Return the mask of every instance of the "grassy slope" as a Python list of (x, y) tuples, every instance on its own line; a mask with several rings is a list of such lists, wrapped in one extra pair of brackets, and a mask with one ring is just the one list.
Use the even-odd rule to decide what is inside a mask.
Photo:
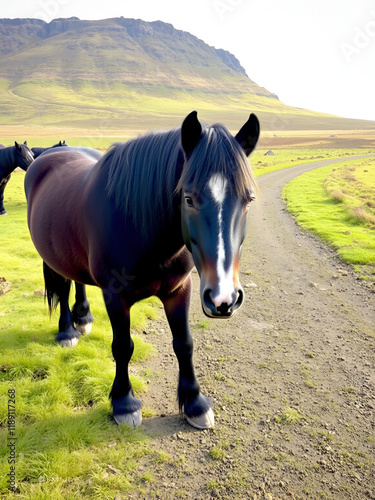
[[(238, 118), (242, 120), (250, 110), (263, 116), (263, 122), (270, 128), (277, 115), (283, 115), (285, 120), (289, 122), (297, 120), (302, 128), (304, 123), (308, 126), (312, 118), (318, 116), (311, 112), (289, 108), (276, 100), (248, 93), (215, 93), (198, 89), (187, 90), (159, 85), (144, 87), (135, 84), (120, 82), (71, 81), (65, 80), (52, 81), (40, 78), (32, 80), (18, 82), (14, 87), (10, 81), (0, 80), (0, 98), (3, 104), (3, 111), (0, 117), (0, 124), (15, 124), (26, 123), (30, 125), (71, 126), (98, 128), (108, 127), (113, 128), (121, 127), (130, 128), (142, 126), (142, 128), (172, 127), (194, 108), (205, 114), (208, 121), (219, 120), (225, 122), (229, 126)], [(335, 119), (320, 115), (333, 124)], [(48, 101), (44, 98), (48, 94)]]
[[(226, 124), (230, 129), (235, 129), (246, 120), (249, 112), (255, 112), (260, 119), (263, 131), (296, 130), (336, 130), (375, 129), (374, 122), (344, 119), (307, 110), (289, 107), (275, 99), (246, 92), (215, 92), (205, 89), (186, 89), (182, 87), (160, 85), (142, 85), (118, 81), (62, 80), (49, 80), (45, 77), (26, 80), (20, 80), (15, 84), (0, 77), (0, 99), (2, 103), (2, 112), (0, 116), (0, 125), (18, 125), (60, 127), (72, 127), (84, 129), (95, 129), (105, 133), (106, 129), (141, 130), (164, 128), (172, 128), (179, 125), (185, 116), (193, 109), (197, 109), (201, 118), (208, 123), (219, 121)], [(208, 89), (212, 89), (213, 85), (208, 83)]]
[[(144, 129), (175, 127), (192, 109), (197, 109), (205, 121), (210, 122), (221, 121), (231, 128), (246, 119), (249, 112), (255, 112), (260, 118), (263, 130), (293, 130), (375, 128), (372, 122), (343, 119), (302, 109), (290, 108), (277, 100), (248, 93), (214, 93), (197, 89), (187, 91), (180, 88), (169, 88), (161, 85), (145, 88), (136, 85), (119, 82), (102, 83), (86, 81), (76, 85), (70, 81), (61, 81), (35, 80), (20, 83), (10, 90), (9, 82), (0, 81), (0, 98), (4, 104), (4, 112), (0, 117), (0, 124), (18, 124), (97, 128), (140, 128)], [(48, 101), (44, 100), (48, 94)]]

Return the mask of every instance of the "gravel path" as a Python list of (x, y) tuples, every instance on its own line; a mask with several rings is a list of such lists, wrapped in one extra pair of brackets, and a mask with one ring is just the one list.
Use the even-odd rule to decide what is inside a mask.
[[(146, 333), (148, 341), (157, 347), (159, 354), (136, 370), (153, 369), (148, 392), (142, 396), (146, 408), (154, 411), (154, 416), (144, 419), (144, 428), (150, 437), (154, 453), (140, 459), (136, 475), (139, 487), (129, 498), (173, 498), (277, 499), (286, 498), (375, 499), (375, 335), (375, 295), (368, 286), (359, 281), (351, 269), (339, 261), (332, 250), (297, 226), (281, 199), (281, 187), (298, 174), (335, 162), (330, 160), (288, 168), (258, 178), (261, 196), (251, 207), (250, 222), (241, 261), (241, 281), (246, 293), (244, 305), (230, 321), (205, 320), (200, 306), (198, 277), (195, 272), (191, 322), (195, 344), (195, 367), (204, 393), (215, 398), (216, 429), (201, 432), (194, 430), (178, 414), (176, 398), (177, 365), (171, 346), (171, 336), (164, 318), (152, 324)], [(144, 481), (145, 472), (152, 475), (152, 481)]]

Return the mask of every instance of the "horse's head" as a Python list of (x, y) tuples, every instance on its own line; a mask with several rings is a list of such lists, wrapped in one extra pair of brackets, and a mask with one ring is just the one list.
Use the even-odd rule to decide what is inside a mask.
[(19, 167), (26, 171), (29, 165), (33, 162), (34, 158), (34, 154), (28, 146), (26, 140), (23, 144), (19, 144), (16, 140), (15, 142), (16, 154), (16, 162)]
[(247, 219), (250, 202), (255, 198), (256, 184), (247, 157), (255, 147), (259, 136), (259, 122), (254, 113), (234, 138), (222, 124), (203, 129), (194, 111), (184, 120), (181, 131), (181, 141), (186, 160), (178, 188), (182, 194), (182, 228), (185, 244), (192, 253), (201, 281), (200, 292), (203, 311), (208, 317), (230, 317), (242, 305), (244, 293), (239, 280), (239, 261), (243, 242), (246, 232)]

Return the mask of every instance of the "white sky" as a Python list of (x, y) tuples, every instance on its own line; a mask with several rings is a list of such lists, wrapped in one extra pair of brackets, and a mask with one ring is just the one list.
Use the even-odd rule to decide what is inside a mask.
[(119, 16), (142, 19), (148, 21), (159, 20), (173, 24), (175, 28), (187, 31), (211, 45), (228, 50), (238, 58), (252, 80), (278, 95), (281, 101), (290, 105), (349, 117), (375, 120), (375, 0), (192, 0), (186, 1), (154, 0), (0, 0), (0, 18), (34, 17), (49, 21), (55, 18), (76, 16), (82, 19), (102, 19)]

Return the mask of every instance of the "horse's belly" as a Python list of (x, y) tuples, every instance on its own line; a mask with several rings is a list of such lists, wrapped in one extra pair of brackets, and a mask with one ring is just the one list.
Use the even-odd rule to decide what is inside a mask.
[(66, 278), (86, 284), (94, 284), (89, 269), (87, 256), (73, 233), (66, 229), (62, 230), (63, 225), (58, 230), (59, 224), (53, 228), (52, 219), (48, 219), (48, 214), (44, 213), (40, 218), (37, 214), (30, 226), (30, 233), (35, 246), (42, 259), (55, 271)]
[[(88, 284), (95, 284), (89, 272), (88, 256), (84, 244), (85, 234), (78, 228), (82, 227), (82, 208), (84, 204), (81, 193), (79, 193), (73, 181), (64, 185), (53, 171), (40, 180), (33, 171), (34, 178), (26, 187), (28, 202), (28, 221), (31, 237), (38, 252), (44, 261), (56, 272), (67, 278)], [(73, 193), (75, 188), (78, 193)]]

